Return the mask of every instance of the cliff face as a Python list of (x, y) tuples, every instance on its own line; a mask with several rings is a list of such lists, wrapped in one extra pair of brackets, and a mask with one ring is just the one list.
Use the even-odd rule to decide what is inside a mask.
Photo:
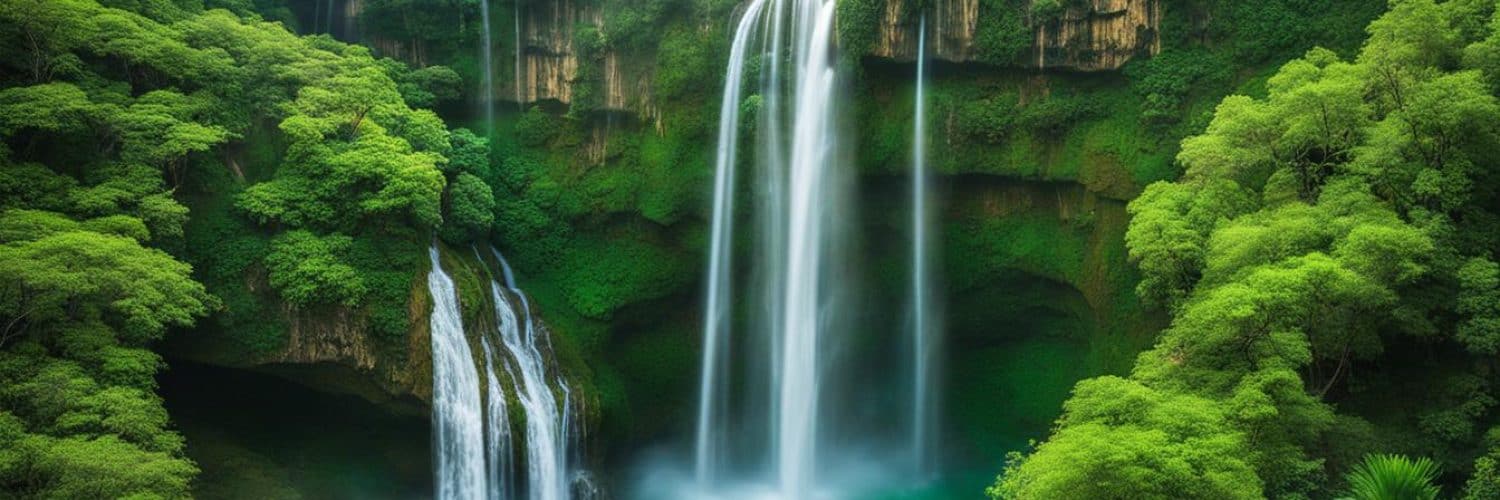
[[(651, 64), (624, 64), (625, 55), (605, 47), (599, 54), (586, 54), (578, 46), (578, 28), (583, 22), (602, 32), (605, 28), (602, 12), (597, 4), (572, 0), (558, 0), (546, 2), (528, 2), (519, 8), (519, 52), (508, 55), (512, 63), (518, 56), (520, 61), (513, 80), (498, 82), (496, 100), (519, 100), (526, 103), (550, 100), (565, 104), (573, 104), (581, 86), (590, 85), (590, 91), (598, 93), (597, 106), (603, 110), (632, 112), (644, 116), (652, 116)], [(516, 43), (499, 40), (497, 46), (515, 48)], [(582, 65), (588, 65), (589, 76), (579, 72)], [(580, 60), (589, 56), (596, 60)]]
[[(574, 0), (554, 0), (517, 3), (492, 0), (491, 23), (495, 77), (494, 100), (529, 103), (549, 101), (571, 106), (579, 95), (589, 92), (591, 109), (633, 113), (644, 118), (656, 116), (652, 88), (652, 61), (636, 61), (614, 49), (604, 48), (591, 55), (579, 45), (579, 26), (590, 26), (601, 33), (605, 28), (603, 12), (597, 2)], [(417, 66), (446, 63), (431, 57), (425, 40), (402, 40), (366, 33), (356, 39), (383, 54)], [(352, 25), (364, 12), (364, 0), (344, 0), (341, 16), (348, 33), (359, 31)]]
[[(285, 342), (281, 347), (267, 351), (256, 351), (237, 347), (238, 343), (214, 331), (203, 329), (170, 338), (164, 348), (170, 357), (219, 366), (250, 369), (279, 375), (318, 390), (355, 395), (398, 412), (418, 413), (431, 397), (431, 361), (428, 319), (431, 306), (425, 287), (424, 275), (414, 278), (407, 306), (410, 327), (406, 335), (399, 339), (400, 347), (385, 345), (371, 335), (367, 312), (338, 306), (301, 310), (284, 303), (275, 302), (275, 317), (266, 320), (285, 326)], [(262, 293), (267, 287), (263, 273), (254, 270), (247, 272), (246, 285), (253, 293)]]
[[(1028, 67), (1059, 68), (1081, 71), (1103, 71), (1116, 70), (1137, 55), (1153, 55), (1159, 51), (1160, 0), (1088, 0), (1080, 5), (1069, 5), (1056, 19), (1027, 22), (1033, 33), (1030, 55), (1022, 63)], [(930, 13), (929, 49), (932, 56), (945, 61), (962, 63), (976, 60), (976, 39), (978, 31), (989, 28), (983, 25), (980, 0), (934, 0)], [(916, 19), (904, 14), (911, 0), (887, 0), (872, 55), (907, 62), (916, 58), (919, 29)], [(1024, 11), (1029, 6), (1016, 6)]]

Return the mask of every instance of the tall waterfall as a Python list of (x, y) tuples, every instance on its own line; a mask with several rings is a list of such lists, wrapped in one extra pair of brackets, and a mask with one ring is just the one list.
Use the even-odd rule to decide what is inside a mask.
[(479, 377), (463, 327), (453, 280), (441, 268), (438, 250), (435, 244), (429, 250), (432, 267), (428, 276), (428, 286), (433, 302), (430, 324), (433, 380), (432, 409), (437, 499), (479, 500), (486, 496), (486, 488), (483, 425)]
[[(802, 498), (823, 486), (816, 481), (820, 470), (827, 468), (828, 435), (836, 432), (822, 403), (830, 397), (824, 378), (832, 369), (824, 350), (838, 341), (844, 309), (839, 285), (848, 277), (840, 272), (845, 260), (840, 228), (853, 214), (843, 189), (849, 172), (842, 160), (837, 121), (839, 75), (835, 68), (834, 31), (835, 0), (753, 0), (736, 25), (724, 87), (714, 185), (714, 203), (703, 331), (703, 352), (695, 462), (698, 487), (719, 491), (731, 483), (756, 482), (783, 498)], [(756, 262), (751, 335), (759, 339), (746, 364), (752, 372), (763, 373), (771, 388), (762, 401), (730, 403), (731, 351), (740, 343), (729, 337), (731, 250), (738, 135), (743, 81), (753, 37), (760, 37), (760, 131), (756, 153), (763, 174), (757, 176), (756, 211), (762, 255)]]
[(494, 110), (493, 101), (495, 88), (492, 55), (492, 46), (490, 19), (489, 0), (479, 0), (482, 24), (480, 57), (481, 75), (481, 85), (478, 104), (482, 109), (486, 134), (493, 133), (494, 123)]
[(728, 358), (728, 322), (730, 255), (730, 240), (733, 228), (733, 197), (741, 87), (749, 33), (766, 0), (754, 0), (739, 23), (731, 49), (730, 61), (726, 75), (721, 110), (715, 173), (713, 218), (703, 330), (703, 345), (699, 411), (696, 444), (695, 474), (700, 484), (706, 484), (714, 478), (716, 462), (720, 461), (724, 415), (727, 403), (727, 383), (724, 379)]
[[(551, 347), (533, 321), (526, 296), (515, 285), (512, 271), (497, 250), (493, 254), (501, 264), (506, 284), (491, 280), (491, 288), (500, 339), (516, 372), (512, 376), (517, 397), (525, 414), (528, 489), (532, 500), (560, 500), (569, 497), (568, 458), (568, 400), (571, 392), (555, 366), (549, 371), (548, 359), (543, 353), (551, 354)], [(513, 305), (511, 295), (517, 298), (519, 311)], [(559, 396), (564, 402), (559, 405)]]
[(925, 44), (926, 23), (923, 15), (919, 30), (912, 146), (912, 218), (911, 305), (912, 309), (911, 342), (912, 367), (911, 444), (914, 470), (920, 475), (928, 472), (932, 434), (936, 427), (933, 421), (934, 408), (932, 363), (935, 357), (936, 341), (931, 315), (931, 297), (934, 292), (929, 271), (928, 248), (930, 244), (928, 232), (929, 219), (927, 193), (925, 90), (926, 55)]

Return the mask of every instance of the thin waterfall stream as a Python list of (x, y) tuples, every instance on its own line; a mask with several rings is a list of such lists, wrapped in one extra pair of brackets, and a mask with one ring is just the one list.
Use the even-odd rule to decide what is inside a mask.
[(521, 6), (521, 0), (513, 0), (514, 42), (514, 72), (513, 77), (514, 81), (515, 97), (518, 109), (524, 110), (525, 106), (525, 102), (523, 98), (522, 81), (523, 50), (522, 39)]
[(488, 499), (507, 499), (512, 498), (514, 448), (512, 442), (506, 395), (496, 369), (500, 357), (495, 353), (489, 334), (481, 337), (486, 375), (485, 437), (487, 469), (486, 473)]
[(925, 75), (926, 71), (926, 18), (924, 14), (920, 22), (917, 54), (912, 146), (912, 169), (911, 212), (912, 218), (911, 305), (912, 309), (911, 342), (912, 367), (911, 444), (914, 472), (919, 476), (929, 472), (931, 435), (936, 428), (933, 421), (934, 408), (932, 363), (935, 358), (936, 340), (931, 315), (931, 295), (935, 292), (929, 272), (929, 252), (928, 173), (926, 157)]
[(493, 134), (495, 117), (493, 103), (495, 88), (493, 61), (489, 0), (482, 0), (479, 2), (482, 28), (480, 44), (481, 88), (479, 92), (479, 102), (482, 112), (486, 134)]
[(767, 0), (755, 0), (748, 8), (738, 25), (730, 54), (730, 63), (724, 86), (715, 170), (711, 241), (703, 329), (703, 346), (696, 445), (695, 474), (700, 485), (706, 485), (714, 478), (722, 437), (721, 433), (727, 396), (725, 376), (728, 353), (728, 331), (729, 281), (733, 219), (734, 166), (736, 161), (739, 105), (745, 58), (747, 54), (748, 35)]

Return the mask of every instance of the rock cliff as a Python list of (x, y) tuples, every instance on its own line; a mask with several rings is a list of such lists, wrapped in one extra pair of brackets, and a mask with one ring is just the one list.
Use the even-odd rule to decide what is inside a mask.
[[(1027, 19), (1026, 25), (1033, 31), (1033, 42), (1028, 57), (1019, 63), (1029, 67), (1058, 68), (1080, 71), (1114, 71), (1137, 55), (1153, 55), (1159, 51), (1160, 0), (1086, 0), (1069, 4), (1054, 19)], [(996, 7), (982, 6), (980, 0), (935, 0), (930, 10), (931, 22), (929, 45), (932, 56), (945, 61), (961, 63), (976, 61), (976, 42), (979, 31), (985, 30), (983, 9)], [(901, 61), (911, 61), (916, 57), (918, 29), (916, 18), (907, 14), (909, 0), (887, 0), (876, 40), (870, 55)], [(1030, 10), (1028, 5), (1016, 5), (1023, 13)]]

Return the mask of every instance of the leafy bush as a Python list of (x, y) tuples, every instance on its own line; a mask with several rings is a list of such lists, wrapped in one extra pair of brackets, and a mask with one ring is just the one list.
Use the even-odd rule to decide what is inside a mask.
[(978, 60), (990, 64), (1007, 65), (1016, 63), (1033, 44), (1033, 31), (1027, 26), (1021, 2), (1010, 0), (982, 0), (979, 5), (980, 10), (975, 37), (975, 44)]
[(1437, 479), (1439, 471), (1438, 466), (1429, 458), (1421, 457), (1414, 460), (1402, 455), (1383, 454), (1367, 455), (1365, 460), (1344, 477), (1349, 485), (1348, 496), (1354, 500), (1432, 500), (1438, 497), (1439, 489), (1433, 482)]
[(342, 259), (348, 254), (354, 242), (350, 237), (336, 233), (321, 237), (305, 230), (295, 230), (281, 234), (272, 240), (270, 253), (265, 257), (270, 283), (287, 301), (300, 306), (324, 304), (340, 304), (351, 306), (359, 304), (367, 290), (360, 273)]
[(1210, 89), (1225, 89), (1231, 80), (1233, 64), (1222, 56), (1203, 48), (1166, 50), (1152, 58), (1132, 62), (1125, 67), (1124, 72), (1130, 79), (1131, 88), (1144, 100), (1140, 119), (1145, 123), (1153, 125), (1168, 125), (1180, 119), (1183, 105), (1194, 91), (1201, 92)]
[(494, 221), (494, 211), (495, 199), (490, 187), (477, 177), (466, 173), (461, 173), (448, 185), (447, 212), (442, 230), (446, 239), (453, 243), (459, 243), (478, 239), (487, 232)]

